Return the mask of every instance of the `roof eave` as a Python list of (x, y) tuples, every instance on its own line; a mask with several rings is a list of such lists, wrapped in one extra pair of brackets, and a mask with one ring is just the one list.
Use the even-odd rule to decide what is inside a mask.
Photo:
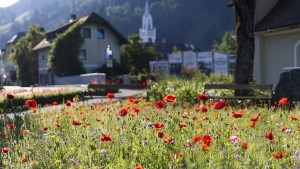
[(295, 25), (294, 24), (292, 25), (287, 25), (280, 27), (268, 28), (255, 30), (256, 33), (268, 33), (282, 31), (287, 30), (300, 28), (300, 23)]

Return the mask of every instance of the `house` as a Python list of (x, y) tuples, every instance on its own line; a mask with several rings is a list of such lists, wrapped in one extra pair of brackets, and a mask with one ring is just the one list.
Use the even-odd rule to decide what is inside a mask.
[(80, 49), (80, 53), (78, 57), (82, 63), (87, 73), (92, 73), (98, 68), (105, 64), (106, 64), (106, 51), (109, 46), (112, 52), (113, 50), (113, 58), (116, 62), (120, 63), (121, 46), (129, 41), (115, 28), (106, 20), (97, 14), (92, 12), (85, 15), (77, 18), (76, 14), (71, 16), (70, 20), (54, 29), (49, 31), (45, 32), (45, 37), (33, 50), (38, 53), (39, 65), (39, 81), (41, 85), (55, 84), (55, 76), (49, 68), (47, 64), (48, 60), (49, 52), (51, 48), (51, 44), (57, 35), (67, 30), (71, 26), (80, 20), (82, 23), (81, 30), (84, 41)]
[(300, 64), (300, 0), (256, 0), (255, 31), (255, 48), (254, 71), (255, 79), (257, 83), (271, 83), (274, 87), (278, 83), (281, 73), (285, 71), (290, 69), (299, 68)]
[(26, 32), (18, 32), (17, 34), (12, 37), (12, 38), (7, 41), (5, 50), (3, 52), (3, 59), (4, 75), (6, 78), (6, 84), (4, 85), (12, 85), (15, 81), (16, 83), (16, 72), (15, 67), (11, 60), (10, 61), (9, 55), (14, 52), (14, 48), (16, 44), (19, 40), (21, 38), (25, 36), (26, 34)]

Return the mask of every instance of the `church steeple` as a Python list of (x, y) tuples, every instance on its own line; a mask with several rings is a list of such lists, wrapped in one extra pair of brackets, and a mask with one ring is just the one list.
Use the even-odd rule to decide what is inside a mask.
[(155, 43), (156, 37), (156, 28), (153, 27), (153, 21), (152, 17), (150, 13), (149, 7), (148, 0), (146, 0), (145, 7), (145, 9), (142, 20), (142, 28), (140, 28), (139, 33), (140, 33), (140, 37), (144, 43), (148, 43), (150, 42)]

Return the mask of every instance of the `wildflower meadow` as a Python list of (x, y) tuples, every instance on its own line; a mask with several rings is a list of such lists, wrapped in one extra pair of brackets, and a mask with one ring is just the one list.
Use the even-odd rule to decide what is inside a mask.
[(8, 118), (5, 113), (1, 113), (0, 140), (1, 155), (0, 162), (0, 168), (73, 168), (116, 169), (120, 168), (131, 169), (203, 168), (300, 168), (299, 138), (300, 134), (300, 117), (299, 108), (297, 104), (292, 107), (288, 105), (288, 100), (284, 98), (274, 105), (258, 104), (233, 106), (223, 100), (211, 100), (207, 94), (198, 93), (197, 98), (190, 98), (193, 102), (179, 102), (177, 93), (170, 93), (155, 101), (148, 101), (144, 96), (134, 97), (129, 97), (125, 100), (113, 101), (114, 93), (108, 93), (107, 98), (112, 101), (106, 102), (97, 102), (89, 104), (78, 102), (78, 98), (64, 102), (61, 107), (56, 104), (50, 105), (46, 109), (41, 107), (35, 100), (29, 99), (24, 103), (30, 114), (16, 114), (14, 118)]

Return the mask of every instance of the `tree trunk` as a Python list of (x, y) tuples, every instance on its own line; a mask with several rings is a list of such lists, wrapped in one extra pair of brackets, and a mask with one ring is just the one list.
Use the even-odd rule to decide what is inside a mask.
[[(236, 27), (237, 41), (238, 45), (237, 54), (235, 74), (235, 84), (249, 84), (253, 83), (253, 73), (254, 51), (254, 24), (255, 8), (256, 4), (255, 0), (233, 0), (233, 4), (235, 9)], [(254, 92), (244, 91), (236, 91), (235, 95), (250, 95)]]

